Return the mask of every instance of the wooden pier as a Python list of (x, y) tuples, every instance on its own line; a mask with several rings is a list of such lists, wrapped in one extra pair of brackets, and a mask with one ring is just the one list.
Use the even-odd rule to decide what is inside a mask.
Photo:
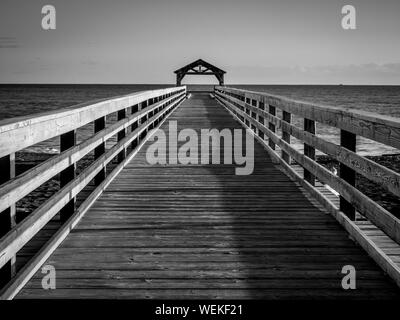
[[(4, 282), (0, 298), (211, 298), (319, 299), (398, 299), (400, 295), (400, 221), (354, 187), (355, 172), (362, 174), (400, 197), (400, 175), (357, 154), (354, 149), (356, 136), (360, 135), (400, 149), (400, 120), (367, 113), (313, 105), (264, 94), (217, 86), (212, 94), (194, 93), (186, 100), (186, 87), (148, 91), (30, 118), (16, 119), (0, 123), (0, 158), (10, 169), (0, 188), (0, 214), (7, 225), (0, 242), (0, 265)], [(256, 137), (253, 175), (235, 175), (234, 165), (183, 165), (179, 164), (149, 165), (145, 156), (148, 145), (149, 130), (160, 126), (165, 129), (171, 119), (177, 121), (178, 129), (191, 128), (198, 132), (204, 128), (250, 128)], [(61, 136), (62, 153), (17, 177), (13, 177), (13, 159), (16, 152), (36, 143), (57, 136)], [(57, 174), (63, 182), (59, 191), (30, 215), (19, 223), (14, 222), (16, 202)], [(314, 133), (316, 121), (342, 129), (342, 146), (325, 141)], [(315, 148), (343, 163), (338, 177), (315, 161)], [(351, 264), (357, 271), (357, 290), (342, 289), (342, 267)], [(55, 290), (43, 290), (41, 282), (43, 265), (53, 265), (57, 273)], [(75, 133), (78, 128), (91, 122), (95, 123), (94, 136), (76, 145)], [(94, 152), (94, 162), (76, 176), (75, 163), (90, 152)], [(303, 155), (289, 144), (291, 135), (307, 145)], [(18, 264), (19, 257), (26, 248), (36, 248), (38, 242), (42, 245), (22, 264)], [(291, 122), (292, 114), (305, 118), (304, 128), (295, 127)], [(104, 116), (117, 113), (117, 122), (105, 127)], [(108, 150), (103, 145), (114, 135), (118, 142)], [(325, 184), (336, 190), (340, 198), (329, 192)]]

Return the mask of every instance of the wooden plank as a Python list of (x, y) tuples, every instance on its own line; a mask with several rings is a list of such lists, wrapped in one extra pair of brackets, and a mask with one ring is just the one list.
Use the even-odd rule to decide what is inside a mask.
[(151, 290), (147, 289), (142, 290), (124, 289), (112, 290), (104, 288), (81, 290), (79, 289), (74, 289), (52, 290), (52, 292), (44, 292), (44, 290), (30, 289), (24, 290), (19, 297), (22, 299), (42, 298), (58, 298), (73, 297), (81, 299), (168, 299), (170, 300), (195, 299), (220, 299), (230, 300), (235, 299), (252, 299), (275, 300), (279, 299), (288, 300), (310, 300), (316, 297), (320, 300), (330, 300), (334, 299), (345, 300), (357, 300), (388, 299), (395, 294), (395, 291), (382, 289), (378, 290), (369, 289), (359, 290), (357, 296), (354, 295), (354, 290), (345, 291), (338, 289), (321, 289), (307, 290), (271, 289), (265, 289), (255, 288), (246, 290), (230, 289), (222, 289), (218, 290), (212, 289), (155, 289)]

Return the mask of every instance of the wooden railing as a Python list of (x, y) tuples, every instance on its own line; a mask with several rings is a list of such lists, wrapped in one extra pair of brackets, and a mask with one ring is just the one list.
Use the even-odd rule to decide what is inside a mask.
[[(299, 176), (291, 167), (292, 159), (303, 168), (304, 173), (301, 181), (306, 186), (313, 187), (316, 179), (334, 189), (340, 196), (340, 204), (339, 208), (350, 220), (354, 220), (356, 212), (361, 214), (382, 230), (396, 242), (400, 244), (400, 220), (384, 208), (364, 194), (355, 187), (356, 172), (400, 198), (400, 174), (367, 158), (356, 153), (356, 139), (358, 135), (400, 150), (400, 119), (356, 110), (344, 110), (340, 108), (322, 106), (292, 100), (277, 96), (225, 87), (217, 86), (215, 90), (215, 97), (246, 126), (253, 130), (261, 141), (267, 146), (268, 150), (275, 160), (280, 162), (292, 176)], [(340, 145), (328, 141), (316, 135), (316, 122), (340, 129)], [(340, 163), (339, 174), (336, 175), (316, 161), (315, 157), (316, 149), (328, 155)], [(294, 148), (290, 143), (291, 135), (304, 143), (304, 154)], [(291, 123), (293, 114), (303, 119), (303, 129)], [(281, 110), (281, 118), (277, 116), (277, 109)], [(281, 130), (281, 136), (277, 135), (276, 129)], [(275, 151), (277, 145), (280, 149), (280, 153)]]
[[(1, 168), (0, 181), (0, 263), (1, 280), (3, 288), (0, 298), (12, 298), (66, 236), (104, 189), (134, 155), (146, 139), (147, 132), (161, 124), (169, 113), (186, 98), (186, 86), (159, 90), (141, 92), (108, 100), (33, 116), (0, 121), (0, 162)], [(60, 136), (60, 153), (46, 161), (15, 177), (15, 153), (30, 146), (57, 136)], [(37, 188), (56, 176), (59, 175), (60, 189), (18, 224), (15, 219), (15, 203)], [(60, 213), (61, 227), (43, 247), (35, 254), (33, 258), (20, 269), (16, 271), (16, 255), (49, 221)], [(77, 129), (90, 123), (94, 123), (94, 134), (80, 143), (76, 144), (76, 135)], [(76, 170), (76, 163), (94, 150), (94, 161), (77, 175)], [(94, 186), (93, 190), (77, 209), (76, 197), (91, 181)], [(106, 116), (117, 114), (117, 121), (106, 128)], [(113, 137), (117, 136), (117, 143), (106, 151), (106, 141)], [(107, 172), (106, 167), (114, 160), (117, 164), (111, 172)]]

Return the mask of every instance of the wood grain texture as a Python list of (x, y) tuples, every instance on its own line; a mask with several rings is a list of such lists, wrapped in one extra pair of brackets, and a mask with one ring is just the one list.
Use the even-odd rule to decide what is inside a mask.
[[(261, 145), (256, 144), (254, 152), (255, 169), (252, 175), (235, 176), (235, 165), (149, 165), (146, 160), (146, 151), (151, 142), (149, 141), (108, 187), (56, 251), (45, 263), (53, 265), (57, 272), (57, 290), (45, 290), (41, 288), (41, 272), (37, 273), (20, 292), (17, 298), (241, 298), (288, 299), (358, 299), (399, 298), (399, 290), (363, 250), (352, 241), (336, 220), (306, 197), (301, 189), (274, 165)], [(184, 102), (168, 119), (177, 121), (178, 129), (191, 128), (199, 132), (203, 128), (241, 128), (229, 114), (207, 95), (193, 94), (191, 99)], [(342, 267), (348, 264), (355, 266), (357, 273), (357, 290), (346, 291), (341, 288)], [(167, 129), (168, 121), (162, 127)]]

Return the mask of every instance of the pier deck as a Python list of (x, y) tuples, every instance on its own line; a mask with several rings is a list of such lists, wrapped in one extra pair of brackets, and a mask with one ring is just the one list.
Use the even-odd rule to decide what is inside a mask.
[[(146, 151), (150, 142), (147, 142), (105, 190), (63, 242), (45, 262), (56, 268), (56, 290), (43, 290), (41, 284), (43, 275), (39, 270), (15, 298), (257, 298), (275, 299), (284, 298), (331, 298), (356, 299), (399, 298), (399, 288), (383, 272), (361, 247), (351, 240), (344, 228), (299, 186), (280, 170), (260, 144), (255, 145), (255, 167), (253, 175), (236, 176), (233, 165), (149, 165), (146, 161)], [(198, 131), (202, 128), (242, 128), (229, 113), (207, 94), (196, 93), (181, 104), (160, 128), (166, 128), (168, 121), (177, 120), (178, 129), (191, 128)], [(344, 265), (353, 265), (357, 272), (357, 290), (344, 290), (341, 285)]]

